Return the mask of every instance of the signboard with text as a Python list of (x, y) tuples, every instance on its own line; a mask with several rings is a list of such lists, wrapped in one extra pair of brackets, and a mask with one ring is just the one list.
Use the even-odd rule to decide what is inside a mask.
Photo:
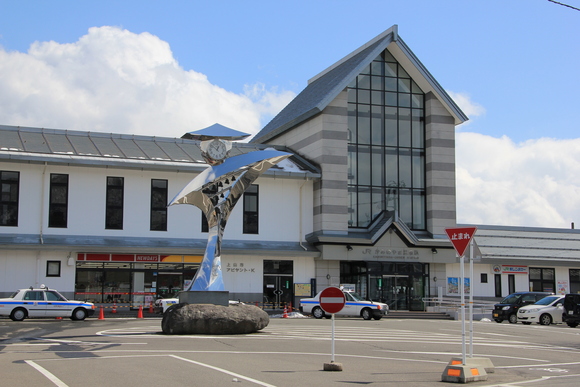
[(477, 229), (476, 227), (464, 227), (460, 228), (449, 228), (445, 229), (445, 230), (457, 253), (460, 258), (464, 255), (466, 249), (474, 235)]

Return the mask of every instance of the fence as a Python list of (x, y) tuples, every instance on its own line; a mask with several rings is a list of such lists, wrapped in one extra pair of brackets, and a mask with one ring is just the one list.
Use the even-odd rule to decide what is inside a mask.
[[(425, 306), (425, 311), (432, 312), (438, 312), (445, 313), (457, 319), (460, 314), (461, 306), (461, 300), (454, 297), (435, 297), (431, 298), (422, 298)], [(472, 307), (474, 316), (491, 318), (491, 315), (496, 301), (488, 301), (474, 300)], [(465, 303), (466, 313), (469, 311), (469, 301), (466, 297)]]

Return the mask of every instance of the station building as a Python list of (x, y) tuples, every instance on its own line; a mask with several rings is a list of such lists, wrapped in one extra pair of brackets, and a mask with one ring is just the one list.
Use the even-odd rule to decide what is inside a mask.
[[(459, 263), (444, 229), (456, 226), (455, 128), (468, 118), (402, 40), (395, 25), (309, 80), (305, 89), (249, 142), (235, 144), (231, 155), (274, 147), (294, 154), (291, 158), (262, 175), (235, 207), (225, 232), (222, 253), (224, 282), (231, 298), (277, 306), (312, 295), (327, 286), (343, 284), (353, 287), (366, 298), (387, 302), (393, 310), (424, 310), (424, 298), (458, 295)], [(201, 212), (192, 206), (166, 206), (169, 200), (206, 167), (197, 141), (159, 137), (2, 126), (0, 130), (0, 177), (3, 192), (0, 203), (0, 296), (20, 288), (45, 283), (68, 296), (102, 302), (149, 302), (154, 298), (174, 295), (193, 279), (208, 241)], [(560, 293), (580, 291), (580, 234), (575, 230), (479, 226), (475, 238), (474, 275), (465, 285), (477, 297), (494, 299), (515, 291), (548, 290)]]

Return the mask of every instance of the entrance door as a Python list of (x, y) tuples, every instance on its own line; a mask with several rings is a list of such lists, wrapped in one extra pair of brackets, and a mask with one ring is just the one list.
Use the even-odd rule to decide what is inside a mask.
[(383, 275), (381, 276), (371, 276), (370, 279), (369, 297), (372, 297), (372, 300), (380, 301), (388, 304), (390, 310), (425, 310), (422, 299), (425, 295), (424, 280), (422, 276), (394, 275)]
[(289, 305), (292, 301), (292, 289), (293, 277), (288, 275), (264, 275), (263, 283), (264, 283), (263, 295), (264, 299), (263, 301), (266, 308), (281, 309), (287, 304)]

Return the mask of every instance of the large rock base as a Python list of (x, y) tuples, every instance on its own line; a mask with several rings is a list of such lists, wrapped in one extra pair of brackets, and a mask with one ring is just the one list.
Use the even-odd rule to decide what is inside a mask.
[(269, 317), (267, 313), (261, 309), (252, 305), (238, 304), (232, 304), (227, 306), (208, 304), (193, 304), (181, 303), (172, 306), (166, 310), (163, 316), (162, 323), (162, 327), (163, 333), (176, 335), (195, 334), (209, 334), (216, 335), (243, 334), (254, 333), (266, 327), (269, 323)]

